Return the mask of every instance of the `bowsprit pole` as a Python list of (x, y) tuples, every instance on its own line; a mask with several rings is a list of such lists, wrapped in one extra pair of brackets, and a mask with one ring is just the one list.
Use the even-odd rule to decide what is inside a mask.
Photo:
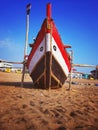
[(29, 17), (31, 6), (30, 2), (26, 7), (26, 33), (25, 44), (24, 53), (24, 57), (23, 70), (21, 82), (21, 86), (23, 86), (24, 78), (26, 66), (25, 66), (27, 59), (27, 54), (28, 44), (28, 40), (29, 26)]

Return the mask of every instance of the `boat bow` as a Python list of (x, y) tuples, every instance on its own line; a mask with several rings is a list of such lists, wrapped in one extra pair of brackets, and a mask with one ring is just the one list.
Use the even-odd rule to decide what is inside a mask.
[(33, 45), (31, 45), (32, 48), (28, 58), (27, 64), (29, 71), (31, 77), (34, 83), (34, 85), (40, 88), (44, 88), (49, 89), (50, 87), (53, 88), (61, 87), (64, 83), (67, 78), (69, 72), (71, 67), (70, 62), (69, 56), (63, 44), (59, 34), (57, 30), (54, 22), (52, 18), (51, 17), (51, 4), (47, 4), (47, 9), (46, 16), (47, 16), (42, 25), (41, 29), (38, 34)]

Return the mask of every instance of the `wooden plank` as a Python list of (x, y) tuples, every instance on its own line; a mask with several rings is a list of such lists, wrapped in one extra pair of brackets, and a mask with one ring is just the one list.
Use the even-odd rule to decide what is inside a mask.
[(74, 66), (79, 67), (86, 67), (91, 68), (95, 68), (98, 67), (94, 65), (82, 64), (72, 64), (73, 68)]

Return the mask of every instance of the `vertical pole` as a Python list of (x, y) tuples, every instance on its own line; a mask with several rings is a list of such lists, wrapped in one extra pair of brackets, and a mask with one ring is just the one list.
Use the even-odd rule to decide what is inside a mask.
[(25, 72), (25, 63), (23, 63), (23, 67), (22, 76), (21, 83), (21, 87), (23, 87), (24, 78)]
[(27, 54), (28, 44), (28, 40), (29, 26), (29, 16), (31, 5), (32, 4), (28, 4), (26, 8), (27, 13), (26, 16), (26, 34), (25, 43), (24, 54), (24, 58), (23, 69), (21, 82), (21, 86), (23, 86), (24, 78), (26, 66), (25, 65), (27, 58)]
[(72, 73), (73, 63), (73, 51), (71, 49), (71, 69), (70, 74), (69, 87), (69, 91), (71, 88), (72, 77)]
[(24, 61), (27, 55), (28, 45), (28, 38), (29, 26), (29, 14), (27, 14), (26, 19), (26, 35), (25, 42), (24, 55)]
[(95, 79), (98, 79), (98, 64), (96, 67), (95, 75)]
[(46, 14), (47, 18), (49, 18), (50, 20), (51, 16), (51, 4), (49, 2), (47, 5)]

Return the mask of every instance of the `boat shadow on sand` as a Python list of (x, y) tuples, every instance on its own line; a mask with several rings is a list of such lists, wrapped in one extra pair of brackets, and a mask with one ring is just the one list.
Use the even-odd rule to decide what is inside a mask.
[[(0, 81), (0, 87), (17, 87), (17, 88), (26, 88), (26, 89), (40, 89), (43, 90), (44, 88), (43, 87), (42, 88), (38, 86), (34, 86), (33, 82), (25, 82), (23, 83), (23, 86), (21, 86), (21, 82), (9, 82), (10, 81), (2, 82), (2, 81)], [(54, 90), (58, 88), (55, 87), (51, 89), (54, 89)], [(69, 90), (69, 88), (66, 88), (66, 90)], [(46, 90), (48, 90), (47, 88)], [(59, 88), (58, 89), (59, 89)]]
[(16, 87), (25, 88), (29, 88), (30, 89), (35, 88), (32, 82), (24, 82), (22, 87), (21, 85), (21, 82), (0, 82), (0, 88), (2, 86), (6, 87), (9, 86)]

